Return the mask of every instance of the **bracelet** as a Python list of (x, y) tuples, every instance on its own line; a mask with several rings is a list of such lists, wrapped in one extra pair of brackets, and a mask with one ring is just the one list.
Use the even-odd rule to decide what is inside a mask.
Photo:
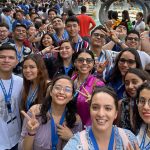
[(121, 46), (124, 42), (120, 40), (119, 41), (117, 44)]
[(42, 51), (39, 53), (43, 56), (44, 55)]
[(31, 136), (35, 136), (37, 134), (35, 133), (29, 133), (28, 131), (28, 135)]

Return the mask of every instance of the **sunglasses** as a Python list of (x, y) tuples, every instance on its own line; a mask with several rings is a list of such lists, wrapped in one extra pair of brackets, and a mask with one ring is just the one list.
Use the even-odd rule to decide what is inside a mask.
[(87, 64), (90, 64), (94, 62), (95, 61), (91, 58), (87, 58), (79, 57), (81, 58), (77, 58), (77, 62), (83, 64), (84, 62), (85, 60)]

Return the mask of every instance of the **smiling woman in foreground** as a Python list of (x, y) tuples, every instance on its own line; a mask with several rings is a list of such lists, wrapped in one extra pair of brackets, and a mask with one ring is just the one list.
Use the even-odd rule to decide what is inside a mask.
[(92, 95), (90, 103), (90, 112), (92, 123), (91, 127), (87, 127), (86, 130), (83, 131), (74, 135), (69, 141), (64, 148), (64, 150), (76, 150), (80, 148), (82, 150), (88, 150), (86, 149), (95, 150), (107, 150), (105, 149), (111, 150), (115, 149), (116, 150), (120, 150), (124, 149), (129, 150), (135, 149), (133, 150), (138, 150), (138, 147), (136, 138), (132, 132), (131, 131), (113, 126), (113, 121), (116, 119), (117, 115), (118, 107), (117, 96), (115, 92), (109, 87), (102, 87), (100, 88), (96, 88)]

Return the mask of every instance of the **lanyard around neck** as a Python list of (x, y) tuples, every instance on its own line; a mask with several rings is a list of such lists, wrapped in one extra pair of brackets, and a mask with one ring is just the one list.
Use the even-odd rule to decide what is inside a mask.
[[(52, 146), (52, 150), (57, 150), (58, 138), (57, 129), (54, 119), (53, 119), (51, 110), (50, 109), (51, 119), (51, 138)], [(66, 108), (63, 113), (59, 122), (60, 125), (62, 125), (65, 119), (66, 112)]]
[(17, 58), (20, 63), (21, 61), (21, 59), (23, 54), (24, 46), (21, 47), (21, 51), (19, 53), (17, 46), (15, 45), (16, 50), (17, 54)]
[(144, 133), (142, 139), (142, 141), (140, 145), (140, 149), (143, 150), (149, 150), (150, 148), (150, 142), (147, 142), (149, 143), (145, 146), (146, 133), (147, 129), (148, 128), (145, 128)]
[(2, 89), (5, 99), (5, 102), (7, 106), (8, 112), (11, 113), (12, 111), (10, 101), (11, 101), (13, 86), (13, 79), (11, 76), (11, 81), (8, 93), (7, 93), (4, 85), (1, 79), (0, 80), (0, 85)]
[[(89, 132), (89, 136), (91, 140), (95, 150), (100, 150), (98, 146), (97, 142), (93, 133), (92, 128), (90, 128)], [(108, 150), (113, 150), (114, 140), (114, 135), (115, 135), (114, 131), (114, 127), (112, 127), (112, 130), (110, 139), (109, 143)]]
[(27, 98), (26, 107), (27, 111), (28, 111), (31, 105), (31, 103), (32, 105), (34, 101), (38, 90), (38, 85), (32, 92), (31, 87), (30, 88), (29, 93)]

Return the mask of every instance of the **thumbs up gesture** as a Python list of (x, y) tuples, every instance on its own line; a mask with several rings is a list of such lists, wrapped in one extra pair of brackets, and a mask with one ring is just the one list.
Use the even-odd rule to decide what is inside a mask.
[(28, 133), (32, 134), (36, 134), (36, 131), (39, 126), (39, 121), (36, 119), (34, 111), (31, 112), (31, 118), (25, 111), (21, 111), (21, 112), (23, 115), (27, 120), (27, 129)]

